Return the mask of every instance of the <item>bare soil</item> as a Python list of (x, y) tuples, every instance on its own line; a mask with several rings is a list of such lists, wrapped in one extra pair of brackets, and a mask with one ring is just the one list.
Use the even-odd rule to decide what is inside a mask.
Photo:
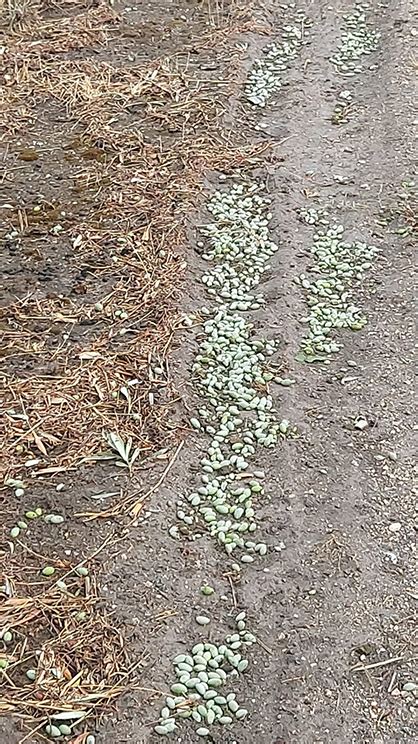
[[(178, 496), (194, 482), (201, 445), (200, 436), (191, 433), (164, 482), (147, 500), (141, 522), (126, 532), (126, 520), (110, 518), (86, 522), (71, 515), (98, 508), (92, 497), (100, 491), (143, 491), (155, 482), (167, 462), (149, 461), (129, 479), (110, 465), (80, 469), (52, 479), (36, 479), (29, 490), (34, 505), (64, 513), (68, 518), (55, 534), (41, 527), (33, 534), (32, 549), (59, 558), (64, 548), (75, 558), (89, 554), (111, 534), (125, 539), (100, 556), (103, 594), (126, 640), (131, 657), (139, 660), (141, 690), (124, 696), (113, 716), (106, 717), (97, 731), (97, 743), (144, 744), (161, 740), (151, 731), (171, 679), (171, 658), (202, 636), (193, 619), (197, 609), (211, 613), (211, 639), (222, 638), (237, 607), (244, 609), (262, 644), (250, 650), (250, 671), (241, 676), (236, 688), (251, 713), (247, 721), (213, 734), (209, 741), (248, 744), (256, 738), (262, 744), (406, 744), (417, 740), (415, 694), (403, 692), (403, 684), (416, 680), (416, 508), (413, 480), (414, 430), (414, 293), (412, 236), (402, 229), (415, 208), (409, 188), (401, 184), (412, 179), (414, 64), (413, 5), (409, 0), (380, 2), (368, 15), (382, 35), (378, 51), (370, 58), (377, 68), (347, 79), (337, 74), (328, 59), (338, 42), (343, 14), (353, 8), (350, 1), (300, 3), (312, 20), (311, 41), (286, 75), (288, 83), (261, 114), (250, 111), (234, 89), (223, 121), (251, 144), (272, 140), (273, 149), (255, 175), (265, 178), (272, 198), (273, 236), (280, 246), (263, 290), (269, 303), (253, 317), (258, 332), (281, 340), (275, 359), (298, 383), (290, 388), (272, 388), (277, 409), (299, 427), (299, 437), (259, 456), (258, 466), (266, 471), (266, 500), (260, 507), (262, 530), (271, 549), (264, 561), (246, 568), (233, 594), (225, 573), (229, 564), (207, 538), (197, 542), (173, 541), (168, 535)], [(292, 279), (306, 268), (312, 229), (298, 221), (299, 207), (321, 205), (355, 237), (378, 245), (382, 250), (369, 280), (357, 291), (369, 321), (363, 332), (344, 334), (344, 349), (326, 365), (302, 365), (294, 361), (303, 332), (304, 298)], [(148, 59), (173, 52), (203, 33), (207, 25), (207, 5), (159, 1), (132, 9), (119, 2), (126, 32), (98, 52), (103, 60)], [(8, 302), (47, 283), (49, 292), (73, 293), (94, 294), (96, 282), (91, 273), (81, 278), (73, 255), (47, 239), (39, 266), (20, 249), (5, 256)], [(196, 345), (196, 328), (179, 333), (167, 361), (173, 388), (179, 396), (169, 413), (183, 430), (196, 403), (189, 372)], [(39, 162), (24, 163), (5, 197), (29, 200), (45, 181), (45, 202), (67, 200), (68, 192), (60, 192), (60, 177), (69, 185), (77, 162), (63, 166), (58, 155), (49, 182)], [(247, 44), (235, 74), (239, 83), (267, 40), (265, 34), (238, 26), (217, 60), (212, 50), (200, 51), (191, 67), (215, 78), (237, 42)], [(203, 214), (195, 213), (187, 224), (190, 244), (182, 247), (190, 268), (178, 293), (180, 308), (186, 312), (207, 303), (197, 281), (203, 266), (194, 248)], [(273, 2), (253, 9), (259, 23), (270, 24), (273, 39), (287, 22), (282, 6)], [(56, 142), (61, 157), (61, 134), (50, 111), (31, 133), (33, 141)], [(331, 122), (337, 95), (349, 87), (355, 100), (348, 123), (337, 126)], [(23, 735), (8, 718), (0, 721), (0, 741), (18, 743)], [(2, 508), (8, 530), (23, 507), (6, 494)], [(186, 723), (175, 741), (195, 743), (199, 738)], [(216, 588), (216, 594), (203, 599), (198, 588), (206, 581)], [(362, 432), (353, 427), (359, 413), (370, 423)], [(209, 188), (217, 182), (217, 174), (207, 173)], [(84, 200), (77, 198), (74, 210), (84, 210)], [(212, 16), (229, 10), (215, 5)], [(54, 489), (60, 480), (66, 485), (60, 493)]]

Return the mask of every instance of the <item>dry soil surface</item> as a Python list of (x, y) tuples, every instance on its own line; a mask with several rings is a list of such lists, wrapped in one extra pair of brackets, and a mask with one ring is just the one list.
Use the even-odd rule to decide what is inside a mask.
[[(204, 633), (193, 620), (198, 609), (212, 617), (210, 638), (222, 638), (237, 607), (244, 610), (261, 643), (250, 650), (250, 670), (240, 677), (236, 688), (251, 714), (232, 729), (213, 727), (209, 741), (231, 744), (327, 744), (408, 744), (418, 739), (414, 724), (417, 696), (402, 686), (416, 681), (416, 651), (412, 648), (416, 623), (416, 504), (413, 491), (414, 393), (413, 360), (413, 241), (396, 212), (409, 202), (413, 160), (414, 28), (412, 2), (405, 0), (377, 2), (369, 12), (370, 23), (382, 33), (378, 49), (367, 61), (366, 71), (351, 78), (340, 77), (329, 60), (338, 43), (343, 15), (354, 6), (350, 0), (299, 2), (311, 19), (310, 40), (285, 76), (287, 83), (259, 114), (237, 99), (232, 101), (227, 125), (245, 127), (249, 141), (273, 140), (275, 154), (256, 175), (265, 179), (272, 201), (273, 237), (280, 245), (263, 288), (268, 305), (253, 314), (257, 331), (281, 341), (275, 359), (297, 383), (289, 388), (271, 388), (280, 416), (297, 425), (299, 436), (259, 455), (258, 466), (266, 471), (266, 500), (260, 507), (262, 530), (271, 549), (263, 560), (246, 568), (233, 593), (225, 575), (227, 560), (208, 539), (192, 542), (172, 540), (166, 532), (175, 519), (175, 501), (194, 481), (203, 441), (192, 433), (163, 485), (150, 499), (146, 524), (135, 531), (126, 552), (115, 559), (103, 588), (130, 642), (133, 656), (143, 657), (140, 683), (150, 691), (125, 697), (115, 715), (96, 733), (99, 744), (144, 744), (161, 740), (153, 731), (162, 697), (152, 690), (167, 690), (172, 680), (171, 657), (194, 644)], [(344, 347), (328, 364), (306, 365), (294, 361), (304, 329), (299, 320), (306, 313), (305, 298), (293, 280), (307, 265), (312, 228), (299, 222), (299, 207), (325, 206), (336, 222), (344, 225), (351, 236), (376, 244), (382, 250), (368, 279), (356, 292), (369, 321), (364, 331), (343, 333)], [(196, 331), (192, 328), (181, 337), (170, 363), (185, 405), (195, 409), (197, 400), (189, 384), (189, 371), (196, 348)], [(203, 265), (192, 248), (199, 235), (191, 224), (187, 259), (190, 267), (183, 305), (187, 311), (206, 303), (197, 281)], [(235, 41), (248, 44), (243, 57), (243, 76), (266, 42), (266, 36), (246, 30)], [(281, 33), (288, 12), (277, 2), (256, 9), (258, 17), (271, 23), (273, 37)], [(346, 87), (354, 94), (348, 123), (337, 125), (331, 121), (337, 96)], [(200, 740), (186, 722), (172, 739), (185, 744)], [(202, 599), (199, 588), (206, 581), (217, 590), (214, 596)], [(360, 415), (369, 424), (361, 431), (353, 425)], [(7, 725), (2, 741), (14, 741)], [(113, 490), (110, 474), (103, 490)]]

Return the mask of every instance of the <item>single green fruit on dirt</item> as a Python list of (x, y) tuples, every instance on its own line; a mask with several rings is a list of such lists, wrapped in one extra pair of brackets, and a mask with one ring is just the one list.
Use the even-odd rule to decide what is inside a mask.
[(43, 576), (48, 577), (52, 576), (55, 572), (55, 568), (51, 566), (47, 566), (43, 569), (42, 570), (42, 574)]
[(59, 726), (59, 728), (61, 735), (66, 736), (67, 736), (71, 735), (72, 731), (72, 730), (68, 725), (64, 724), (63, 724)]
[(64, 518), (62, 515), (54, 514), (48, 514), (44, 515), (44, 521), (48, 523), (57, 524), (61, 524), (64, 522)]
[(213, 594), (215, 590), (214, 589), (214, 588), (209, 585), (204, 585), (201, 587), (201, 591), (203, 595), (209, 596)]

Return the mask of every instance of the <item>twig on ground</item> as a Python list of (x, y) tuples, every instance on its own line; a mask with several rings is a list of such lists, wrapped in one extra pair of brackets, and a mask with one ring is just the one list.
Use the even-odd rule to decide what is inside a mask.
[(383, 667), (403, 660), (405, 656), (397, 656), (389, 659), (378, 662), (367, 664), (359, 664), (351, 668), (350, 672), (363, 672), (371, 669)]

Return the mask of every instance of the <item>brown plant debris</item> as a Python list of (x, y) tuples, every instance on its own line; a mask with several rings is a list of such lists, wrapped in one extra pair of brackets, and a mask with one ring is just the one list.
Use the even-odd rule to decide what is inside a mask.
[[(8, 567), (0, 578), (1, 584), (0, 625), (1, 629), (0, 652), (1, 676), (0, 715), (8, 714), (17, 717), (24, 728), (41, 733), (46, 725), (66, 723), (74, 732), (87, 729), (89, 719), (111, 709), (113, 701), (128, 689), (138, 689), (136, 672), (143, 660), (131, 662), (121, 630), (112, 622), (99, 591), (97, 579), (91, 571), (85, 576), (79, 576), (80, 566), (85, 567), (87, 560), (75, 567), (64, 561), (54, 561), (55, 573), (51, 578), (41, 577), (40, 566), (26, 566), (23, 577), (21, 560), (7, 555)], [(32, 557), (31, 564), (38, 560)]]
[[(141, 65), (117, 65), (95, 59), (90, 49), (108, 43), (108, 29), (121, 21), (106, 2), (88, 8), (65, 2), (55, 7), (73, 11), (59, 20), (44, 17), (49, 3), (39, 4), (40, 20), (11, 34), (4, 51), (3, 124), (8, 142), (22, 136), (16, 154), (8, 150), (3, 182), (10, 194), (4, 224), (7, 246), (35, 276), (40, 264), (49, 266), (66, 241), (65, 263), (56, 267), (66, 279), (66, 291), (43, 291), (43, 286), (11, 298), (3, 306), (1, 327), (3, 367), (1, 381), (5, 390), (1, 435), (5, 444), (3, 475), (53, 473), (71, 468), (82, 462), (116, 456), (109, 444), (110, 435), (133, 449), (137, 463), (154, 448), (166, 444), (175, 429), (170, 420), (171, 380), (166, 355), (180, 318), (175, 306), (184, 268), (185, 227), (188, 216), (195, 209), (204, 170), (252, 161), (252, 151), (236, 151), (218, 126), (228, 81), (215, 81), (214, 85), (189, 73), (187, 60), (176, 57), (157, 59)], [(33, 162), (60, 176), (62, 198), (47, 197), (34, 169), (29, 174), (30, 198), (14, 184), (22, 168), (33, 168)], [(39, 150), (35, 142), (38, 130), (44, 141), (43, 120), (50, 115), (54, 122), (51, 141)], [(84, 59), (62, 57), (63, 52), (77, 48), (90, 52)], [(117, 465), (129, 466), (129, 462), (118, 459)]]

